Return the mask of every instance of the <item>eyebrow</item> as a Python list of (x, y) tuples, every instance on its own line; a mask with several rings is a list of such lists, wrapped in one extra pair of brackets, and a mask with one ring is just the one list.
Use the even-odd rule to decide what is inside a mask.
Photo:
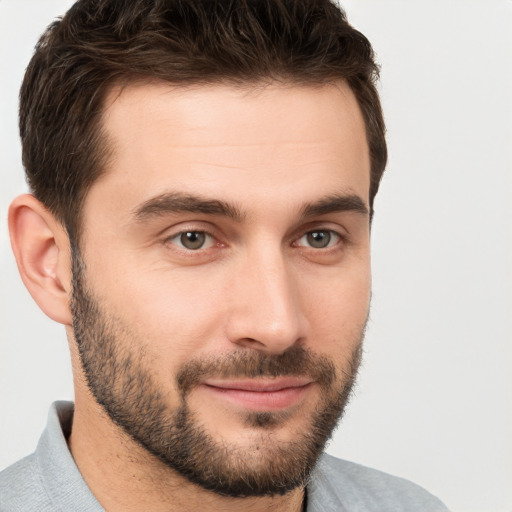
[(142, 222), (156, 217), (160, 217), (167, 214), (188, 212), (191, 213), (198, 213), (223, 216), (239, 222), (243, 220), (244, 216), (238, 207), (234, 205), (221, 200), (204, 198), (199, 196), (175, 192), (159, 195), (146, 201), (134, 211), (134, 216), (136, 220)]
[[(191, 213), (200, 213), (208, 215), (216, 215), (226, 217), (241, 223), (245, 217), (244, 213), (235, 205), (221, 200), (206, 198), (199, 196), (177, 192), (169, 192), (154, 197), (146, 201), (134, 210), (134, 216), (137, 221), (142, 222), (169, 214), (186, 212)], [(341, 212), (353, 212), (368, 215), (369, 211), (363, 200), (355, 194), (334, 194), (303, 206), (300, 212), (301, 218), (306, 218)]]
[(355, 194), (333, 194), (313, 203), (306, 204), (302, 209), (301, 213), (303, 218), (325, 215), (325, 214), (341, 212), (352, 212), (364, 215), (369, 215), (369, 210), (362, 198)]

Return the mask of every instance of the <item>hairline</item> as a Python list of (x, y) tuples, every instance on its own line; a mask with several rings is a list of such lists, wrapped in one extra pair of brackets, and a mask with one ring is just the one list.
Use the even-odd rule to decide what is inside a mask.
[[(67, 232), (70, 239), (74, 239), (78, 248), (83, 230), (83, 208), (91, 187), (107, 174), (115, 151), (115, 138), (107, 130), (104, 122), (106, 113), (123, 93), (125, 89), (133, 87), (144, 87), (154, 85), (162, 85), (179, 92), (212, 87), (229, 87), (250, 93), (260, 93), (271, 87), (291, 88), (296, 87), (319, 89), (327, 87), (334, 87), (342, 91), (340, 87), (344, 84), (351, 90), (363, 119), (368, 153), (370, 160), (370, 186), (372, 173), (370, 149), (368, 137), (368, 124), (365, 117), (358, 97), (347, 79), (342, 77), (335, 77), (329, 80), (312, 79), (308, 80), (292, 75), (279, 77), (263, 76), (254, 79), (219, 76), (219, 79), (197, 80), (192, 80), (184, 82), (169, 80), (152, 75), (126, 74), (108, 82), (102, 91), (101, 108), (92, 126), (96, 139), (96, 150), (99, 154), (101, 163), (97, 172), (95, 179), (82, 188), (79, 195), (76, 213), (73, 224), (66, 219), (60, 220)], [(370, 208), (370, 222), (373, 217), (372, 199), (369, 194)]]

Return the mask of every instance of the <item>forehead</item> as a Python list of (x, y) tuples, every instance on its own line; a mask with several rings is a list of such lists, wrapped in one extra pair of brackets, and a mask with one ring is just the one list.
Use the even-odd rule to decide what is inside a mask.
[(223, 85), (200, 86), (184, 88), (161, 83), (126, 86), (112, 90), (107, 100), (103, 118), (103, 127), (112, 144), (113, 152), (107, 172), (92, 187), (86, 203), (97, 200), (110, 202), (113, 207), (128, 210), (158, 194), (175, 191), (205, 195), (229, 201), (236, 197), (237, 203), (262, 204), (271, 199), (313, 201), (316, 195), (327, 195), (340, 192), (356, 193), (368, 201), (370, 163), (364, 122), (356, 100), (350, 88), (344, 83), (314, 87), (277, 84), (260, 87), (238, 87)]

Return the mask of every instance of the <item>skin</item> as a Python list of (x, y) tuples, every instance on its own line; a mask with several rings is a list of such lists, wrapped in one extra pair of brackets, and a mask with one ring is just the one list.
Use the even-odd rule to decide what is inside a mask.
[[(126, 341), (130, 350), (143, 351), (171, 409), (179, 405), (176, 374), (180, 366), (195, 358), (227, 355), (238, 350), (280, 354), (297, 344), (332, 361), (341, 380), (362, 337), (370, 300), (369, 183), (370, 167), (364, 122), (353, 93), (345, 83), (315, 87), (275, 84), (244, 89), (219, 85), (183, 88), (153, 82), (112, 91), (107, 99), (103, 122), (114, 148), (108, 171), (91, 187), (84, 205), (81, 253), (87, 268), (87, 285), (102, 308), (118, 318), (132, 335)], [(64, 229), (38, 201), (26, 194), (13, 201), (10, 211), (11, 240), (22, 278), (44, 313), (66, 326), (71, 350), (75, 389), (75, 414), (69, 446), (81, 473), (102, 506), (110, 512), (140, 510), (300, 510), (304, 491), (301, 487), (281, 497), (225, 498), (193, 485), (143, 449), (110, 420), (87, 388), (74, 338), (70, 308), (71, 281), (69, 240)], [(256, 405), (203, 385), (193, 388), (188, 403), (210, 435), (258, 458), (251, 447), (291, 441), (309, 425), (311, 413), (320, 399), (319, 386), (312, 382), (289, 402), (276, 406), (288, 419), (264, 431), (244, 422), (244, 412)], [(149, 200), (173, 192), (226, 202), (242, 214), (236, 219), (217, 213), (175, 212), (136, 216)], [(367, 212), (352, 209), (302, 215), (304, 208), (334, 195), (359, 198)], [(205, 246), (195, 251), (181, 247), (179, 234), (185, 231), (209, 232)], [(306, 234), (316, 230), (331, 233), (331, 242), (327, 248), (312, 247)], [(261, 411), (275, 406), (268, 393), (256, 395)]]

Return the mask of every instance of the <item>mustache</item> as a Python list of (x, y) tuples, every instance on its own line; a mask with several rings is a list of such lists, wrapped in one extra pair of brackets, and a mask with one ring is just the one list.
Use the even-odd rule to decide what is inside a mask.
[(297, 376), (307, 376), (325, 388), (331, 386), (336, 377), (335, 366), (329, 358), (316, 354), (301, 346), (292, 346), (282, 353), (278, 354), (268, 354), (254, 350), (250, 351), (240, 350), (221, 357), (210, 357), (188, 361), (180, 369), (177, 375), (177, 386), (184, 397), (194, 387), (209, 378), (223, 378), (227, 379), (240, 378)]

